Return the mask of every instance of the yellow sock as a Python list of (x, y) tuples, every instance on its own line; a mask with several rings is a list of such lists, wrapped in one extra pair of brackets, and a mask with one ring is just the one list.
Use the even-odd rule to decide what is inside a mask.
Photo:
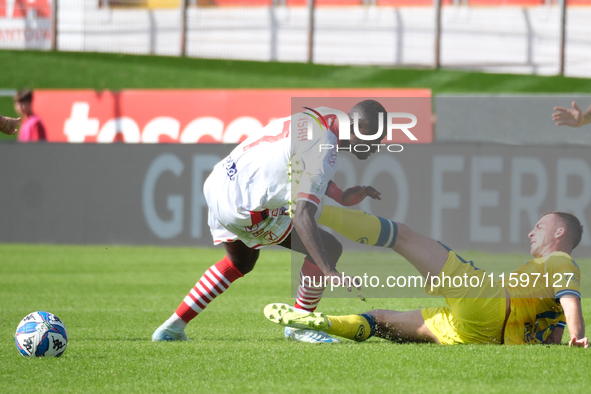
[(374, 335), (375, 331), (375, 320), (372, 315), (363, 314), (361, 315), (333, 316), (327, 316), (330, 322), (331, 326), (323, 331), (330, 335), (335, 335), (360, 342), (365, 340)]
[(324, 225), (333, 229), (344, 236), (358, 243), (391, 248), (395, 243), (398, 229), (396, 223), (386, 219), (360, 211), (339, 207), (324, 205), (318, 223)]

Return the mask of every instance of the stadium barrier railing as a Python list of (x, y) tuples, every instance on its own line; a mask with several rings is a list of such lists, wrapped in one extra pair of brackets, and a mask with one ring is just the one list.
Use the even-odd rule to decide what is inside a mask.
[(486, 71), (543, 74), (565, 74), (571, 76), (591, 76), (591, 0), (210, 0), (56, 0), (14, 1), (0, 0), (0, 48), (86, 51), (268, 61), (305, 62), (333, 64), (467, 68)]

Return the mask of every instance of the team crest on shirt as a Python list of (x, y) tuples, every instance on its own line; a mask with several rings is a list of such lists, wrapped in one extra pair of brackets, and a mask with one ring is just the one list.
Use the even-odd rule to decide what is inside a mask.
[(222, 166), (226, 169), (227, 175), (230, 179), (230, 180), (234, 180), (237, 173), (237, 168), (236, 164), (233, 159), (229, 156), (228, 156)]

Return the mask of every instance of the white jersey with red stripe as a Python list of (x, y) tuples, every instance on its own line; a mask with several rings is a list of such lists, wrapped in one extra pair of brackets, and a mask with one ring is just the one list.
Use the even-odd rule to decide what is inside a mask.
[(264, 128), (261, 134), (250, 137), (239, 145), (223, 160), (216, 165), (204, 185), (204, 192), (209, 208), (209, 223), (215, 244), (222, 242), (229, 242), (239, 239), (253, 249), (282, 242), (291, 231), (291, 219), (288, 212), (292, 198), (292, 184), (289, 171), (291, 160), (295, 157), (302, 162), (303, 170), (297, 186), (297, 200), (306, 200), (318, 206), (320, 211), (320, 201), (326, 190), (329, 180), (334, 176), (337, 165), (337, 112), (342, 116), (342, 112), (322, 107), (314, 110), (321, 114), (329, 127), (320, 127), (310, 115), (303, 113), (274, 121)]

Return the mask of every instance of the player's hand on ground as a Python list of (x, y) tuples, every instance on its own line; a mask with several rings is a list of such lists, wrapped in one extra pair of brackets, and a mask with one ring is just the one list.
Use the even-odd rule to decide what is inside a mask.
[(584, 117), (583, 112), (577, 105), (575, 101), (572, 102), (572, 108), (554, 107), (555, 112), (552, 116), (552, 120), (556, 122), (556, 126), (560, 126), (581, 127), (583, 123)]
[(569, 346), (572, 347), (580, 347), (589, 348), (589, 341), (587, 337), (581, 338), (583, 339), (578, 339), (575, 337), (570, 339)]
[(350, 276), (344, 275), (335, 270), (334, 270), (326, 274), (327, 279), (326, 282), (327, 284), (331, 283), (331, 288), (346, 287), (349, 292), (351, 292), (353, 287), (358, 288), (356, 289), (361, 290), (361, 285), (357, 286), (354, 286), (353, 280)]
[(343, 205), (348, 206), (355, 205), (363, 201), (366, 197), (370, 197), (373, 199), (381, 200), (381, 193), (374, 188), (370, 186), (357, 186), (345, 190), (342, 197)]
[(21, 120), (21, 118), (16, 118), (18, 119), (7, 117), (2, 117), (0, 114), (0, 132), (1, 132), (7, 135), (13, 135), (17, 133), (17, 127), (18, 125)]

